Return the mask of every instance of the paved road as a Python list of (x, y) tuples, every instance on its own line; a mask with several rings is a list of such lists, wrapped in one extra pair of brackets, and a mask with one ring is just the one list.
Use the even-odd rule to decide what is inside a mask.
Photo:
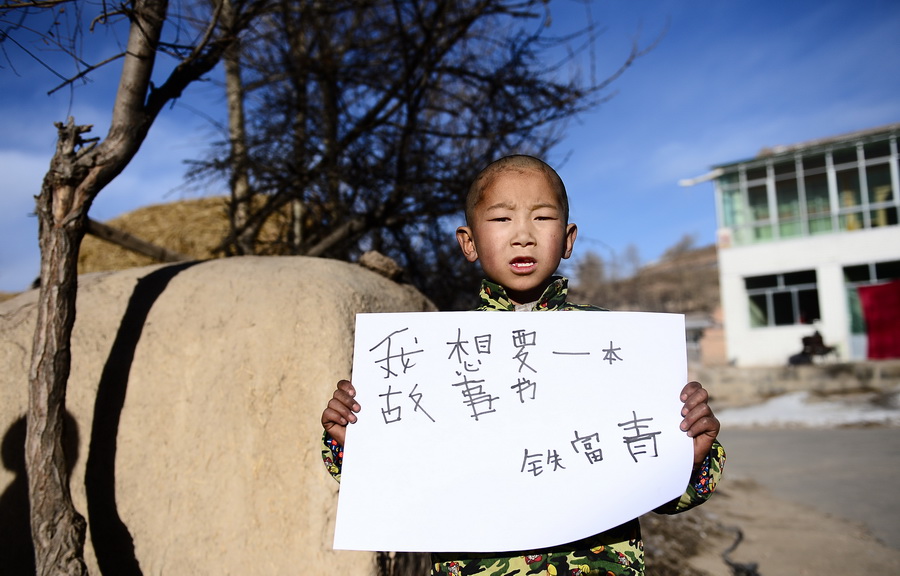
[(726, 482), (729, 475), (749, 478), (788, 500), (805, 505), (834, 516), (865, 524), (877, 538), (887, 545), (900, 550), (900, 428), (866, 428), (862, 429), (724, 429), (720, 438), (726, 450)]

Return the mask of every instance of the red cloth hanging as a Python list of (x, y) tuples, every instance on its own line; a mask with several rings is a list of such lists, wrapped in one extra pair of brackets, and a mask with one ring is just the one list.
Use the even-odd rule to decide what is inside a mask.
[(900, 280), (887, 283), (864, 286), (859, 286), (858, 291), (867, 328), (868, 350), (867, 355), (869, 359), (877, 359), (900, 358)]

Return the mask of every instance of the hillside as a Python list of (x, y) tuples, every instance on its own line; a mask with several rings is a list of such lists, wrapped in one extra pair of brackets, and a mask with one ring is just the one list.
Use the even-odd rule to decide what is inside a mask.
[(701, 315), (711, 315), (719, 305), (719, 295), (717, 251), (714, 245), (676, 252), (655, 263), (641, 267), (633, 276), (622, 279), (578, 283), (572, 287), (573, 300), (591, 302), (610, 309), (678, 313)]

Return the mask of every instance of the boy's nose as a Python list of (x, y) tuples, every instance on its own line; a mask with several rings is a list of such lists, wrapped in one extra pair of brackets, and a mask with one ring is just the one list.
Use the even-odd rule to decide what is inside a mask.
[(520, 223), (516, 225), (512, 240), (512, 245), (523, 246), (533, 245), (535, 242), (535, 237), (532, 228), (526, 223)]

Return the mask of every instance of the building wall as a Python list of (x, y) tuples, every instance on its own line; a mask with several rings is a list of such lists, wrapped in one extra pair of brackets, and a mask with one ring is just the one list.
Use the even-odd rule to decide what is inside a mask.
[(703, 366), (720, 366), (727, 365), (729, 360), (726, 349), (725, 334), (723, 323), (723, 315), (721, 305), (718, 305), (711, 316), (711, 325), (705, 329), (699, 342), (700, 354), (699, 363)]
[[(803, 237), (775, 242), (733, 247), (722, 247), (719, 251), (720, 286), (725, 323), (727, 356), (731, 363), (740, 366), (785, 364), (790, 356), (801, 351), (801, 338), (818, 329), (827, 345), (836, 346), (841, 359), (853, 359), (848, 305), (843, 276), (843, 266), (900, 259), (900, 227), (888, 227)], [(821, 320), (815, 325), (793, 325), (769, 327), (751, 327), (750, 310), (744, 279), (749, 276), (785, 273), (816, 269)]]

